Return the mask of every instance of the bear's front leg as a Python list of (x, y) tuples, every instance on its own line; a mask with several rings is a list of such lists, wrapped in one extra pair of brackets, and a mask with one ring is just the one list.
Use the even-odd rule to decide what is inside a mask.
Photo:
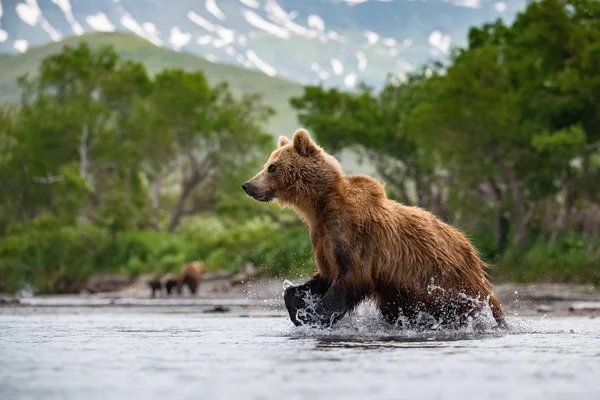
[(346, 290), (340, 286), (332, 286), (326, 281), (313, 279), (303, 285), (297, 286), (291, 286), (286, 289), (284, 295), (285, 303), (292, 321), (296, 326), (305, 325), (309, 325), (321, 327), (330, 327), (341, 319), (346, 313), (348, 309), (346, 295)]
[(302, 325), (304, 323), (313, 323), (313, 321), (308, 320), (306, 317), (309, 308), (314, 308), (319, 301), (323, 298), (330, 286), (328, 281), (316, 276), (302, 285), (286, 287), (284, 291), (284, 301), (291, 320), (296, 326)]

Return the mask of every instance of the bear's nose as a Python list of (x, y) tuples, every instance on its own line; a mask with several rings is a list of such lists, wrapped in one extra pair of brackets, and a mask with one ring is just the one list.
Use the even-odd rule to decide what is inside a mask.
[(247, 194), (250, 188), (250, 186), (249, 182), (246, 182), (242, 184), (242, 188)]

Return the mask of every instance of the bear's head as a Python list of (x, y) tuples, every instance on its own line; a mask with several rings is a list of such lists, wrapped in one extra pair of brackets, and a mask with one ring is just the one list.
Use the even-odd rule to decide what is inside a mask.
[(273, 152), (261, 171), (251, 179), (241, 185), (247, 195), (258, 201), (267, 202), (277, 199), (280, 205), (291, 205), (296, 206), (313, 201), (330, 193), (336, 186), (342, 177), (342, 170), (338, 161), (313, 142), (308, 132), (304, 129), (300, 129), (295, 132), (291, 141), (284, 136), (280, 136), (278, 140), (278, 147)]

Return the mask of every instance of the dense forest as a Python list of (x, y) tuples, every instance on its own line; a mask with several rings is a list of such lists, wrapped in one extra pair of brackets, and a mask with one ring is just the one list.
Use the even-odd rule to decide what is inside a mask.
[[(92, 273), (109, 272), (131, 275), (171, 271), (190, 259), (204, 259), (209, 268), (235, 269), (250, 260), (272, 275), (287, 276), (315, 270), (307, 231), (291, 211), (249, 200), (238, 185), (256, 172), (275, 145), (275, 139), (264, 128), (275, 111), (262, 104), (260, 95), (234, 96), (226, 84), (210, 85), (201, 71), (164, 70), (151, 77), (142, 64), (121, 60), (111, 47), (93, 49), (84, 43), (45, 58), (36, 75), (20, 77), (21, 104), (0, 106), (0, 279), (8, 292), (29, 284), (39, 293), (75, 291)], [(455, 49), (447, 61), (423, 66), (402, 80), (390, 77), (381, 91), (364, 86), (353, 92), (308, 85), (301, 96), (289, 100), (302, 124), (329, 153), (352, 149), (373, 165), (391, 197), (406, 204), (424, 207), (468, 234), (491, 265), (490, 273), (495, 279), (600, 282), (600, 2), (593, 0), (543, 0), (530, 3), (510, 26), (499, 21), (469, 30), (467, 47)]]

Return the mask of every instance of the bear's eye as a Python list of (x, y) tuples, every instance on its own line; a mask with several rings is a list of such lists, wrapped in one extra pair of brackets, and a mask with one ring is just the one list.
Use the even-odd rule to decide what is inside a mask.
[(271, 164), (270, 166), (269, 164), (268, 171), (270, 173), (271, 173), (275, 172), (276, 168), (276, 165), (275, 164)]

